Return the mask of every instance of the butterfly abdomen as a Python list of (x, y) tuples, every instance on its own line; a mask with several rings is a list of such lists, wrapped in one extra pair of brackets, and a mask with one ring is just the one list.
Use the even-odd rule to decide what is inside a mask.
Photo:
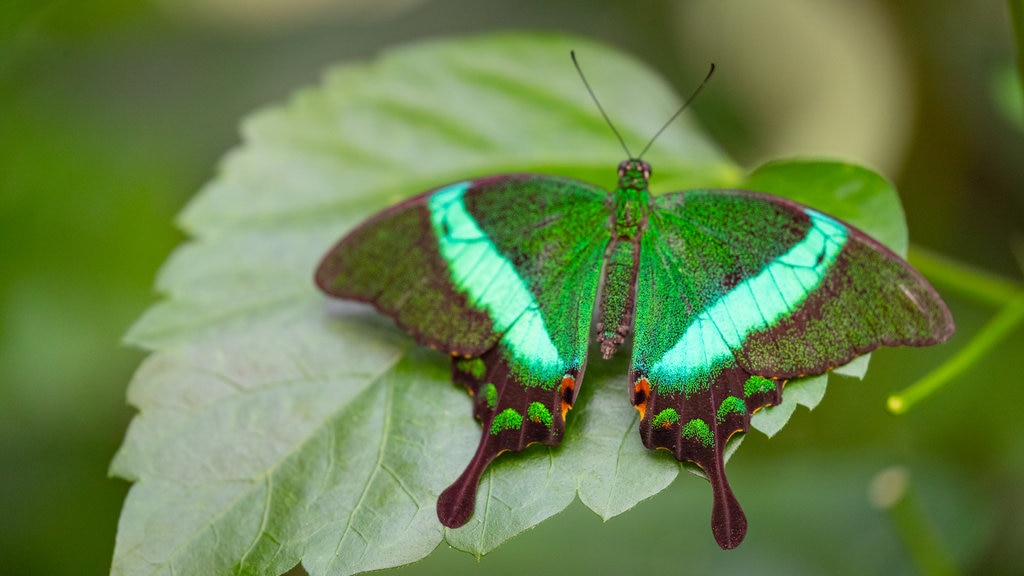
[(604, 359), (611, 357), (619, 346), (623, 344), (630, 331), (635, 308), (636, 292), (636, 282), (639, 259), (639, 243), (612, 240), (606, 254), (599, 308), (598, 339)]

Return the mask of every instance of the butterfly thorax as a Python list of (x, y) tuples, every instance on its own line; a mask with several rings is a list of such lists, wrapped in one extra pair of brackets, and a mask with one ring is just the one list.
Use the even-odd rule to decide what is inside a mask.
[(613, 195), (614, 213), (609, 217), (613, 234), (605, 253), (601, 296), (599, 302), (598, 340), (604, 357), (609, 359), (630, 333), (636, 297), (636, 284), (641, 238), (647, 226), (647, 214), (651, 196), (648, 190), (648, 182), (651, 172), (650, 166), (641, 160), (631, 159), (619, 164), (619, 186)]
[(651, 168), (647, 163), (640, 160), (630, 159), (621, 163), (618, 169), (619, 185), (614, 194), (615, 214), (614, 224), (615, 238), (621, 241), (633, 241), (641, 234), (646, 224), (646, 217), (650, 196), (648, 189), (648, 183), (651, 173)]

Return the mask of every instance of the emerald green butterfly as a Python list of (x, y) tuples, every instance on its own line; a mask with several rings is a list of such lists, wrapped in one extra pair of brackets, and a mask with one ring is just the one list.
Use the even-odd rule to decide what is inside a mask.
[(654, 196), (647, 190), (652, 168), (637, 156), (618, 165), (618, 188), (612, 193), (586, 182), (551, 175), (509, 174), (456, 182), (415, 196), (366, 220), (329, 250), (315, 274), (316, 284), (330, 296), (371, 303), (422, 344), (451, 353), (453, 380), (469, 389), (482, 430), (478, 449), (461, 476), (441, 494), (436, 507), (440, 521), (449, 528), (464, 525), (473, 514), (478, 482), (487, 465), (501, 452), (522, 450), (534, 442), (558, 446), (585, 374), (589, 346), (595, 339), (607, 359), (632, 335), (632, 364), (627, 378), (631, 402), (640, 414), (640, 433), (645, 447), (667, 449), (680, 461), (692, 461), (704, 471), (713, 488), (712, 531), (721, 548), (735, 548), (745, 536), (747, 521), (726, 479), (723, 457), (726, 442), (734, 433), (748, 431), (752, 413), (764, 406), (779, 404), (786, 379), (826, 372), (882, 345), (929, 345), (947, 340), (955, 330), (951, 314), (939, 295), (917, 271), (880, 243), (842, 221), (787, 199), (745, 190), (693, 190)]

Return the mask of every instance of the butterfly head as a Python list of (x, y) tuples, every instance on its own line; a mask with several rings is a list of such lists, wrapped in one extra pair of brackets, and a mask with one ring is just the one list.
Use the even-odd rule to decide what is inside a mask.
[(619, 184), (619, 188), (646, 189), (651, 175), (651, 168), (648, 163), (638, 159), (630, 159), (620, 163), (618, 168)]

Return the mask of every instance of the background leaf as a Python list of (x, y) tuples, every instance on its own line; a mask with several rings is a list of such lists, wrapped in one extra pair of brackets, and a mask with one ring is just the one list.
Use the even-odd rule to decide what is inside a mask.
[[(299, 92), (287, 105), (258, 112), (243, 125), (244, 144), (225, 159), (220, 174), (188, 205), (179, 222), (193, 239), (175, 251), (156, 282), (165, 298), (132, 327), (127, 341), (154, 351), (130, 384), (129, 401), (140, 410), (113, 465), (113, 473), (135, 481), (123, 510), (113, 564), (113, 574), (218, 573), (279, 574), (301, 561), (311, 574), (346, 574), (408, 563), (427, 555), (444, 537), (453, 547), (480, 555), (568, 506), (576, 495), (603, 518), (615, 516), (669, 485), (681, 467), (669, 456), (640, 447), (635, 414), (626, 401), (624, 361), (592, 362), (562, 445), (499, 458), (482, 480), (476, 514), (467, 526), (443, 532), (434, 514), (435, 498), (472, 454), (479, 434), (467, 397), (448, 382), (446, 357), (417, 348), (388, 321), (362, 306), (328, 303), (312, 286), (312, 271), (323, 252), (352, 225), (379, 208), (435, 185), (486, 174), (526, 170), (564, 174), (612, 187), (622, 152), (576, 77), (567, 53), (575, 48), (603, 104), (630, 146), (641, 147), (678, 105), (679, 99), (641, 63), (593, 42), (560, 36), (510, 34), (419, 45), (391, 52), (368, 65), (349, 65), (329, 72), (320, 86)], [(684, 118), (663, 134), (647, 158), (655, 168), (653, 190), (746, 185), (792, 197), (849, 221), (896, 247), (906, 240), (894, 189), (871, 171), (841, 163), (792, 161), (766, 165), (747, 178)], [(814, 405), (824, 384), (793, 383), (778, 414), (791, 402)]]

